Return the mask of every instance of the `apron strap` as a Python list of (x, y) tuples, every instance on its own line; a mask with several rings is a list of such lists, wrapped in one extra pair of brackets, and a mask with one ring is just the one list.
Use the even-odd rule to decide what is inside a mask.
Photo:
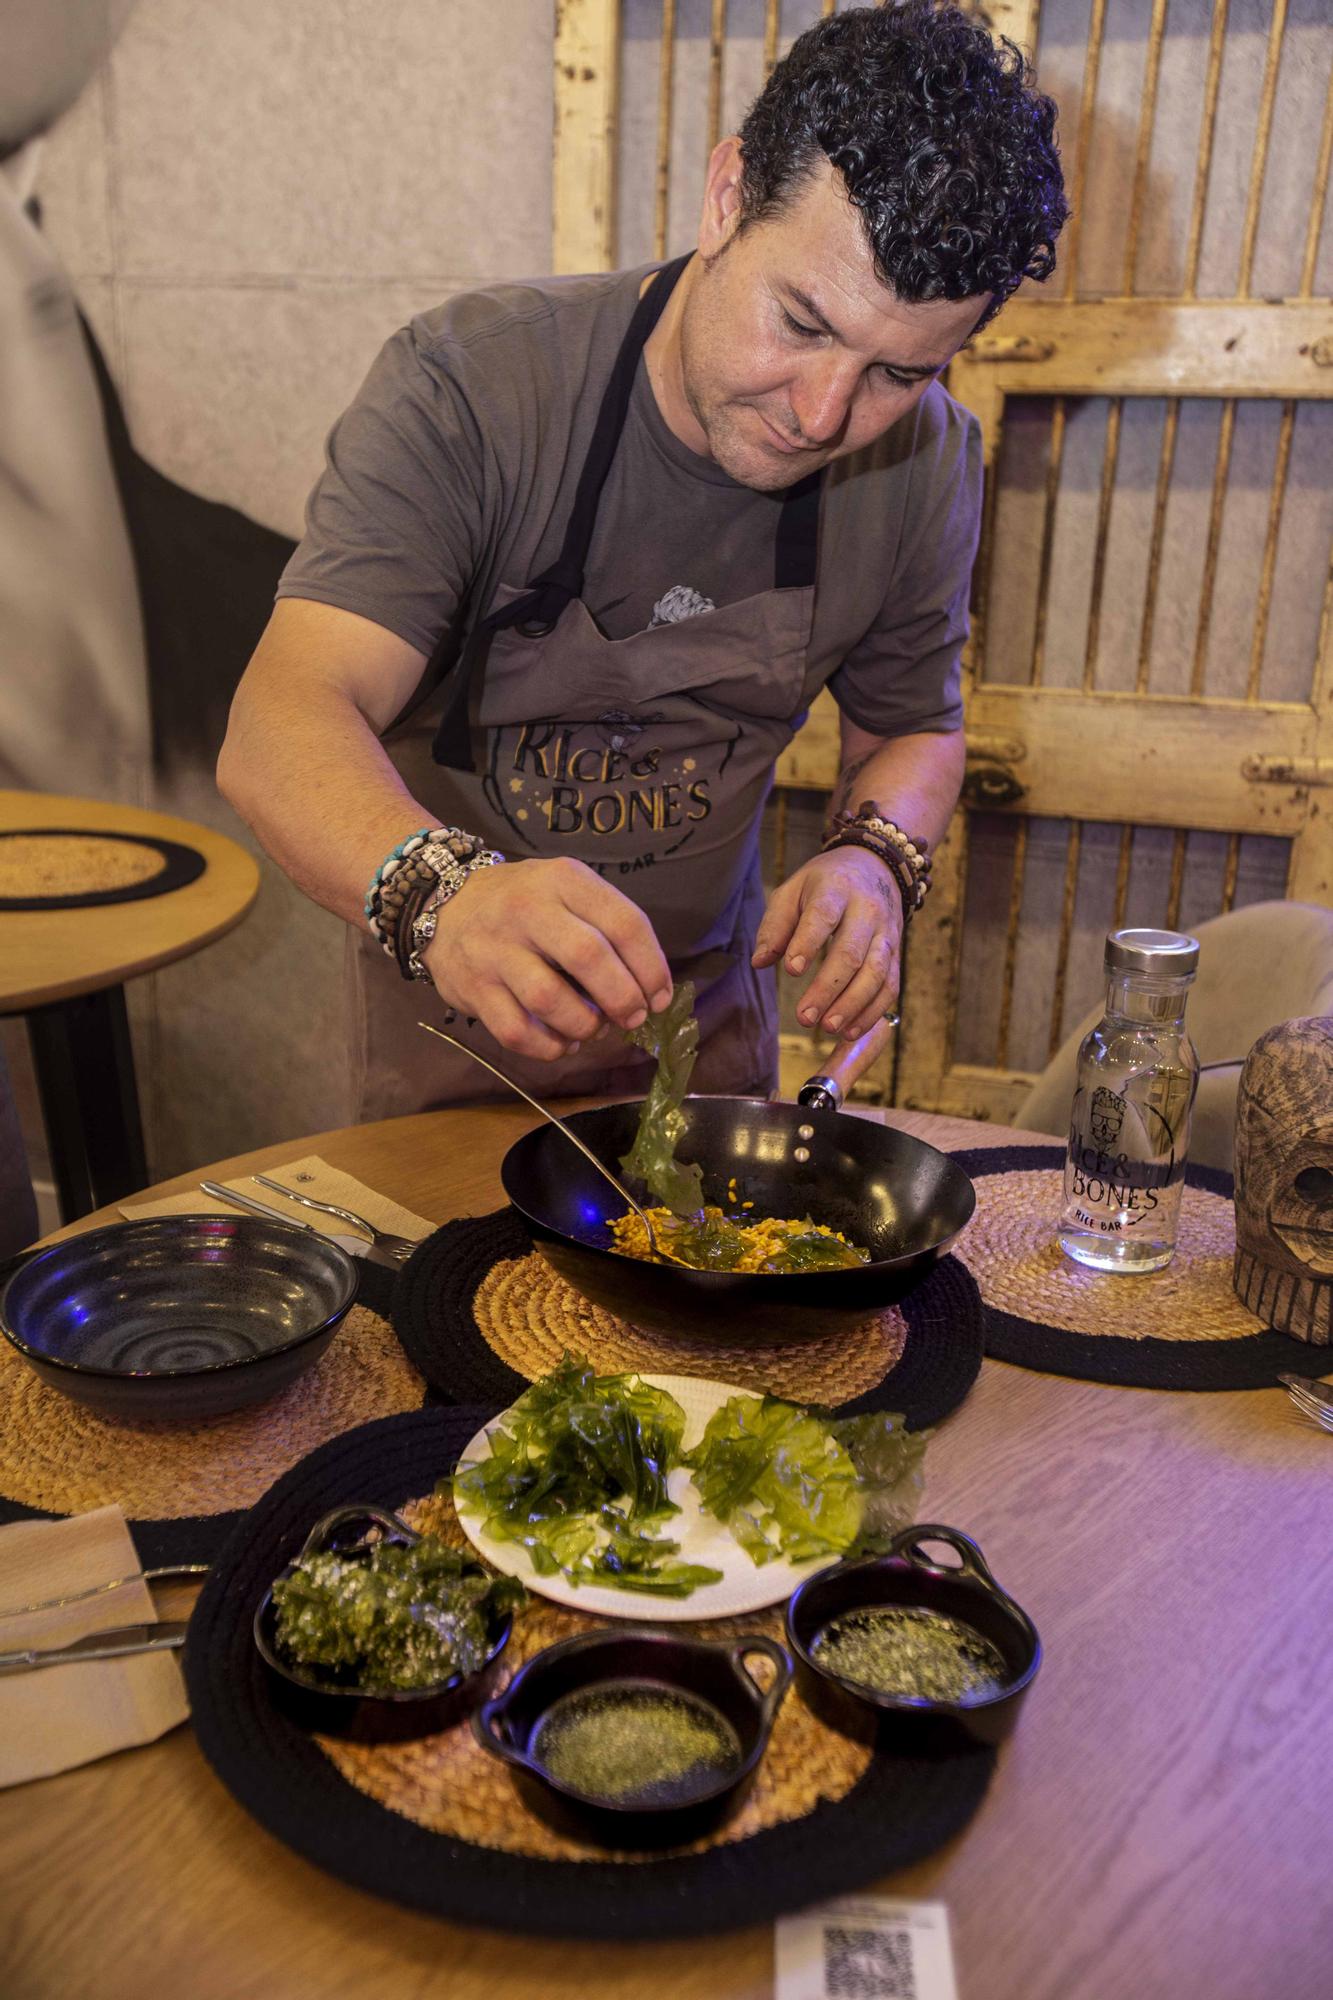
[(526, 595), (481, 621), (490, 632), (516, 624), (525, 636), (542, 637), (552, 631), (566, 607), (583, 593), (585, 563), (592, 541), (600, 497), (613, 461), (627, 413), (640, 356), (690, 258), (687, 254), (664, 266), (639, 299), (621, 345), (598, 414), (591, 442), (579, 479), (560, 555), (532, 584)]
[[(432, 746), (434, 762), (460, 771), (475, 771), (478, 724), (474, 710), (480, 698), (480, 682), (491, 637), (502, 628), (517, 627), (526, 638), (548, 636), (569, 604), (582, 595), (585, 567), (594, 532), (598, 507), (625, 422), (640, 356), (691, 256), (685, 255), (663, 266), (636, 304), (603, 395), (557, 560), (535, 579), (520, 598), (478, 620), (463, 649), (457, 687), (441, 715)], [(775, 536), (775, 586), (780, 589), (811, 587), (816, 583), (822, 472), (809, 475), (785, 493)]]
[(823, 474), (822, 469), (807, 476), (786, 492), (780, 513), (775, 539), (775, 589), (809, 588), (817, 582), (818, 533)]

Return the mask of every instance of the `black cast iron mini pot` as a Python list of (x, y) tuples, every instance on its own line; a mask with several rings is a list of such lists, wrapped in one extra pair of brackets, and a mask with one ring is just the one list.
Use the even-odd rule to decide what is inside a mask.
[[(520, 1669), (504, 1692), (473, 1713), (473, 1731), (483, 1747), (509, 1765), (524, 1801), (541, 1817), (561, 1830), (617, 1848), (675, 1846), (692, 1841), (720, 1824), (740, 1806), (754, 1779), (776, 1715), (793, 1675), (792, 1661), (782, 1646), (760, 1634), (730, 1644), (689, 1640), (656, 1629), (632, 1628), (594, 1633), (560, 1642), (538, 1653)], [(555, 1707), (572, 1695), (641, 1689), (666, 1690), (710, 1709), (736, 1737), (736, 1757), (709, 1783), (679, 1802), (627, 1803), (579, 1790), (553, 1775), (541, 1758), (542, 1731)], [(752, 1675), (746, 1661), (762, 1655), (775, 1670), (767, 1690)]]
[[(467, 1676), (456, 1674), (433, 1688), (368, 1690), (349, 1679), (342, 1681), (286, 1659), (278, 1647), (272, 1586), (256, 1610), (253, 1627), (255, 1645), (264, 1664), (275, 1704), (291, 1720), (310, 1731), (366, 1742), (403, 1741), (439, 1732), (467, 1715), (492, 1689), (513, 1622), (510, 1613), (491, 1620), (491, 1646), (482, 1668)], [(296, 1560), (335, 1550), (344, 1555), (371, 1552), (366, 1530), (378, 1527), (384, 1539), (410, 1546), (422, 1538), (394, 1513), (369, 1505), (347, 1505), (331, 1511), (315, 1523)], [(482, 1564), (467, 1566), (478, 1575), (486, 1574)], [(295, 1561), (283, 1570), (282, 1578), (292, 1575)]]
[[(946, 1750), (961, 1734), (991, 1746), (1007, 1735), (1042, 1660), (1039, 1636), (1027, 1614), (996, 1583), (977, 1545), (962, 1532), (937, 1524), (917, 1524), (896, 1535), (886, 1555), (834, 1565), (806, 1579), (791, 1596), (786, 1613), (786, 1635), (796, 1662), (797, 1684), (803, 1699), (825, 1722), (858, 1740), (875, 1744), (905, 1743), (909, 1736)], [(878, 1693), (821, 1665), (816, 1648), (820, 1634), (837, 1618), (856, 1610), (885, 1605), (937, 1612), (962, 1621), (998, 1649), (1008, 1670), (1001, 1688), (992, 1696), (960, 1702)], [(928, 1542), (947, 1543), (960, 1557), (958, 1566), (933, 1563), (922, 1548)]]

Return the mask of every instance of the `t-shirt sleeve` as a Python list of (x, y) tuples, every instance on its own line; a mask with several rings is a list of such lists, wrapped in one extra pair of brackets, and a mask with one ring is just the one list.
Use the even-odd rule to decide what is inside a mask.
[(863, 730), (886, 737), (921, 732), (953, 732), (962, 728), (961, 653), (967, 637), (970, 582), (980, 528), (983, 477), (981, 429), (972, 414), (949, 402), (946, 420), (924, 439), (913, 463), (912, 484), (902, 542), (879, 616), (830, 678), (829, 685), (841, 710)]
[(468, 402), (439, 361), (421, 353), (410, 325), (387, 341), (350, 407), (334, 426), (327, 443), (325, 468), (307, 503), (305, 534), (279, 581), (277, 597), (310, 599), (358, 614), (390, 630), (429, 657), (459, 611), (475, 569), (483, 528), (485, 485), (482, 442)]

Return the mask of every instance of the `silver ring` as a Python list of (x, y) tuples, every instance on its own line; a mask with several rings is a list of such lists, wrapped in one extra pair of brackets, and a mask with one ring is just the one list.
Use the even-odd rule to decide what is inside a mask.
[(899, 1026), (901, 1021), (901, 1016), (899, 1012), (891, 1009), (886, 1012), (882, 1017), (884, 1021), (893, 1027)]

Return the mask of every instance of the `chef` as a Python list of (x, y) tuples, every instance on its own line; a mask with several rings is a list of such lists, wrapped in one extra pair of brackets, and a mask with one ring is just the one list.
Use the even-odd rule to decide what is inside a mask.
[[(828, 17), (793, 44), (739, 130), (711, 153), (696, 251), (660, 267), (488, 287), (420, 316), (389, 341), (339, 424), (270, 624), (239, 688), (219, 768), (219, 785), (298, 886), (348, 920), (358, 1114), (370, 1118), (488, 1093), (486, 1073), (415, 1026), (432, 1015), (536, 1091), (637, 1093), (645, 1061), (622, 1038), (686, 976), (696, 983), (701, 1043), (695, 1089), (765, 1093), (776, 1077), (775, 964), (813, 975), (800, 1003), (803, 1023), (852, 1041), (894, 1006), (904, 921), (920, 904), (964, 771), (958, 673), (981, 502), (980, 436), (937, 378), (1022, 279), (1048, 276), (1065, 210), (1050, 101), (1035, 92), (1024, 63), (956, 11), (913, 3)], [(825, 684), (841, 709), (842, 767), (826, 846), (764, 899), (758, 824), (775, 763)]]

